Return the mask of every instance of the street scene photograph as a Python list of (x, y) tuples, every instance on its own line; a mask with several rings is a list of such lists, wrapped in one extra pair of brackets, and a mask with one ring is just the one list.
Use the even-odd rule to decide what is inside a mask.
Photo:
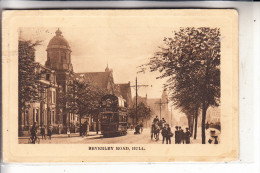
[(113, 18), (104, 22), (97, 22), (91, 26), (79, 27), (20, 27), (18, 37), (18, 144), (159, 144), (175, 145), (196, 144), (211, 144), (215, 145), (221, 143), (221, 122), (220, 83), (221, 41), (222, 37), (220, 28), (209, 26), (194, 27), (186, 26), (181, 27), (171, 26), (151, 27), (132, 21), (124, 21)]

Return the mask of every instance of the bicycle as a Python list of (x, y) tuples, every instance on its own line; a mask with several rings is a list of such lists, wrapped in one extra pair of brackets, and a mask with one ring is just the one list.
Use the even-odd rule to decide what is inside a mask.
[(28, 140), (28, 144), (35, 144), (39, 144), (40, 142), (40, 138), (36, 136), (35, 143), (33, 143), (32, 137), (31, 136)]

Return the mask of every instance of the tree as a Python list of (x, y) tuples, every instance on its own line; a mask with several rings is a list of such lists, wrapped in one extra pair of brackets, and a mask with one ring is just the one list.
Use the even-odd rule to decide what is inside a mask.
[(105, 94), (100, 90), (89, 83), (84, 81), (84, 80), (76, 78), (73, 78), (68, 85), (68, 89), (66, 93), (60, 97), (61, 102), (64, 106), (67, 113), (68, 112), (79, 115), (80, 135), (81, 137), (82, 135), (82, 131), (81, 129), (82, 125), (82, 121), (81, 123), (82, 118), (88, 115), (98, 115), (99, 108), (100, 102), (101, 97)]
[(21, 121), (22, 114), (25, 114), (25, 110), (29, 107), (29, 103), (39, 101), (39, 90), (38, 85), (39, 87), (39, 81), (37, 77), (36, 71), (35, 60), (35, 46), (39, 45), (40, 41), (33, 42), (29, 41), (25, 41), (19, 40), (18, 47), (18, 86), (19, 114), (19, 125), (21, 125), (22, 119)]
[(150, 62), (142, 66), (148, 66), (150, 71), (158, 71), (162, 74), (157, 78), (167, 78), (166, 86), (171, 93), (171, 99), (177, 107), (180, 107), (186, 110), (189, 106), (190, 108), (193, 103), (195, 111), (198, 107), (202, 109), (202, 143), (205, 144), (205, 128), (206, 112), (209, 106), (217, 106), (220, 101), (220, 29), (216, 28), (202, 27), (198, 28), (190, 27), (186, 27), (174, 32), (173, 38), (164, 38), (165, 47), (160, 47), (160, 51), (155, 53), (154, 57), (150, 58)]
[[(151, 109), (142, 102), (140, 102), (137, 106), (138, 117), (139, 121), (141, 119), (142, 121), (147, 120), (149, 120), (151, 116)], [(134, 104), (133, 107), (132, 106), (129, 110), (129, 116), (132, 118), (136, 118), (136, 107)]]

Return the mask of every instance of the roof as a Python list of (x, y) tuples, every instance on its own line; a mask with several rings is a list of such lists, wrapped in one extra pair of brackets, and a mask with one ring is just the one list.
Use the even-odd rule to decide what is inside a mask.
[(50, 40), (48, 46), (47, 45), (48, 50), (50, 48), (62, 48), (69, 49), (70, 51), (70, 47), (68, 41), (62, 36), (62, 32), (58, 29), (56, 32), (56, 36), (55, 36)]
[(129, 93), (131, 98), (131, 92), (130, 83), (126, 83), (124, 84), (116, 84), (119, 86), (120, 92), (123, 98), (127, 100), (128, 98), (127, 99)]
[(80, 77), (80, 75), (83, 75), (85, 80), (86, 81), (92, 83), (94, 85), (99, 87), (103, 89), (107, 89), (107, 88), (109, 81), (110, 72), (88, 72), (84, 73), (75, 73), (75, 77)]

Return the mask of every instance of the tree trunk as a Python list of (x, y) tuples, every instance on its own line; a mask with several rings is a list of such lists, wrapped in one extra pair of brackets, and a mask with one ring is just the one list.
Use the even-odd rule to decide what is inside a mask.
[(82, 117), (80, 112), (79, 117), (80, 129), (80, 136), (82, 136), (82, 130), (83, 130), (81, 122), (81, 117)]
[(194, 134), (194, 139), (196, 139), (197, 133), (197, 126), (198, 112), (198, 108), (195, 112), (195, 121)]
[(206, 139), (204, 138), (206, 138), (205, 133), (205, 124), (206, 116), (207, 106), (203, 106), (202, 111), (202, 126), (201, 124), (202, 128), (202, 144), (205, 144)]
[(193, 116), (190, 115), (186, 118), (188, 118), (188, 127), (190, 132), (192, 133), (193, 123)]
[(99, 128), (99, 120), (98, 122), (99, 118), (98, 120), (98, 114), (97, 112), (96, 119), (96, 134), (98, 134)]
[(192, 120), (192, 126), (190, 127), (190, 131), (191, 135), (193, 135), (194, 123), (195, 115), (193, 113)]

